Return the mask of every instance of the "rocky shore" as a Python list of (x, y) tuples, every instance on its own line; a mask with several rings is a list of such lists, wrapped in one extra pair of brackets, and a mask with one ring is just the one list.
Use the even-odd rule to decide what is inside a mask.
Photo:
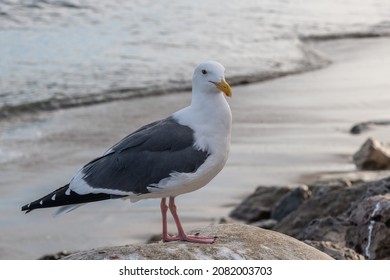
[[(318, 179), (307, 185), (290, 186), (260, 186), (229, 214), (232, 218), (249, 224), (283, 233), (302, 241), (326, 253), (336, 259), (390, 259), (390, 171), (370, 171), (361, 170), (354, 172), (340, 173), (321, 175)], [(387, 167), (390, 162), (384, 155), (387, 151), (386, 145), (372, 139), (368, 139), (354, 156), (356, 165), (361, 169), (375, 169)]]

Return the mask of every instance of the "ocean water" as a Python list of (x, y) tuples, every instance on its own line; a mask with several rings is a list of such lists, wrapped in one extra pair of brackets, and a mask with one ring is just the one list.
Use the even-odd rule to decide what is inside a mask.
[(360, 36), (381, 36), (390, 34), (390, 0), (246, 0), (216, 1), (200, 0), (196, 1), (182, 0), (159, 1), (145, 0), (122, 1), (116, 0), (0, 0), (0, 117), (5, 118), (26, 111), (44, 110), (83, 105), (150, 94), (160, 94), (189, 88), (193, 69), (198, 63), (211, 59), (218, 60), (226, 66), (228, 80), (233, 84), (252, 82), (316, 68), (326, 64), (327, 60), (307, 43), (308, 38), (318, 40)]

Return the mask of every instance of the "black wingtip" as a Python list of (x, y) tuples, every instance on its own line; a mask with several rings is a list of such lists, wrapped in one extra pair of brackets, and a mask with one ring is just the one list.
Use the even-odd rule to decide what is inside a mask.
[(58, 192), (65, 192), (67, 189), (69, 185), (70, 184), (68, 184), (64, 186), (60, 188), (59, 188), (51, 193), (37, 200), (25, 205), (21, 207), (21, 211), (26, 211), (25, 214), (29, 213), (30, 212), (35, 209), (42, 208), (57, 206), (58, 205), (50, 205), (46, 205), (42, 202), (46, 201), (50, 202), (50, 199), (53, 195), (54, 194)]
[(26, 211), (25, 214), (26, 214), (32, 211), (33, 210), (29, 208), (30, 204), (27, 204), (21, 207), (21, 211)]
[(90, 194), (80, 195), (70, 190), (69, 189), (69, 184), (64, 186), (37, 200), (23, 206), (20, 210), (25, 211), (26, 214), (30, 212), (35, 209), (41, 208), (45, 208), (61, 206), (86, 203), (103, 200), (115, 198), (124, 197), (125, 196), (115, 196), (108, 194), (101, 193), (95, 194)]

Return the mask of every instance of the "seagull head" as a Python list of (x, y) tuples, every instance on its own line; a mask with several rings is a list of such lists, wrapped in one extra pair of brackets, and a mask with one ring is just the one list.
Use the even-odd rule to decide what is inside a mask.
[(192, 83), (193, 84), (193, 88), (202, 92), (219, 93), (222, 91), (226, 96), (231, 97), (232, 95), (230, 85), (226, 81), (224, 75), (225, 70), (224, 66), (219, 63), (215, 61), (208, 61), (197, 66), (194, 72)]

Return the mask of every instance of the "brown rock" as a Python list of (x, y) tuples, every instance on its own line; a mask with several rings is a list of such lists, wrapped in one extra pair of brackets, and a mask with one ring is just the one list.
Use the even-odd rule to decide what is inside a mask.
[(199, 244), (183, 242), (155, 243), (151, 244), (133, 245), (95, 249), (76, 253), (64, 258), (72, 260), (90, 260), (113, 259), (150, 259), (154, 260), (161, 259), (196, 259), (200, 260), (207, 259), (236, 259), (279, 260), (302, 259), (330, 260), (332, 258), (316, 249), (302, 242), (283, 234), (251, 226), (239, 224), (221, 224), (212, 226), (192, 232), (207, 236), (218, 236), (214, 244)]
[(377, 140), (369, 138), (362, 146), (353, 156), (353, 160), (358, 169), (365, 170), (383, 170), (390, 169), (390, 146), (380, 142)]

